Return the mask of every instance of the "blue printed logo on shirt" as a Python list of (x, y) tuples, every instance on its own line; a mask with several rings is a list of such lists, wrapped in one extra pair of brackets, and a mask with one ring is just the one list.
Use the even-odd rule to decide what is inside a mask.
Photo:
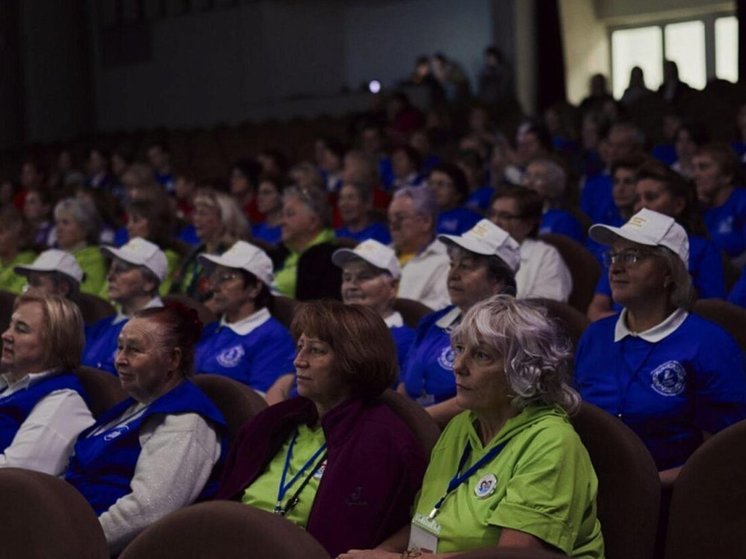
[(221, 352), (217, 357), (217, 361), (222, 367), (229, 368), (236, 367), (245, 354), (244, 346), (238, 345)]
[(441, 353), (438, 357), (437, 361), (440, 367), (447, 370), (453, 370), (455, 359), (455, 353), (449, 345), (444, 348)]
[(663, 396), (676, 396), (680, 394), (685, 390), (686, 384), (686, 370), (679, 362), (671, 360), (660, 365), (651, 372), (651, 387), (659, 394)]
[(129, 431), (129, 425), (123, 425), (118, 427), (105, 435), (104, 438), (105, 441), (110, 441)]

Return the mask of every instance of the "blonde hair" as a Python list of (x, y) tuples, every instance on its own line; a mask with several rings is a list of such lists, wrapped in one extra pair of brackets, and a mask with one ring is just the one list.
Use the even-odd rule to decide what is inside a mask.
[(224, 230), (219, 242), (231, 247), (237, 240), (249, 240), (249, 223), (234, 199), (230, 195), (208, 188), (199, 188), (194, 199), (194, 206), (202, 205), (212, 209), (216, 209), (219, 213)]

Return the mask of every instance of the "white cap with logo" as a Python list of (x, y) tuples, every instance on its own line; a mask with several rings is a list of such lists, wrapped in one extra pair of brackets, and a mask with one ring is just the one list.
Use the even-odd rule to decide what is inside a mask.
[(487, 219), (482, 219), (471, 229), (460, 235), (438, 235), (438, 239), (444, 242), (450, 242), (476, 254), (488, 256), (496, 255), (503, 260), (514, 273), (518, 270), (520, 263), (520, 246), (506, 231)]
[(244, 241), (238, 241), (220, 256), (204, 254), (199, 256), (199, 260), (204, 264), (209, 264), (244, 270), (254, 275), (261, 281), (268, 286), (272, 284), (273, 270), (273, 265), (271, 260), (265, 251), (256, 246)]
[(109, 247), (102, 247), (101, 251), (128, 263), (140, 266), (144, 266), (154, 273), (161, 282), (166, 278), (168, 270), (167, 259), (164, 252), (155, 244), (140, 237), (135, 237), (119, 248)]
[(64, 274), (72, 279), (79, 284), (82, 282), (84, 274), (80, 266), (73, 256), (69, 253), (58, 249), (50, 249), (41, 253), (32, 264), (14, 266), (14, 272), (23, 276), (27, 276), (32, 272), (58, 272)]
[(688, 265), (689, 255), (689, 243), (687, 234), (683, 227), (677, 223), (672, 217), (647, 209), (642, 209), (631, 217), (622, 227), (616, 227), (600, 224), (595, 224), (590, 227), (589, 234), (594, 241), (606, 245), (611, 245), (619, 238), (625, 239), (632, 242), (648, 246), (662, 246), (668, 248), (680, 257), (684, 264)]
[(401, 270), (399, 262), (394, 250), (373, 239), (369, 239), (357, 245), (354, 249), (344, 248), (336, 250), (332, 255), (332, 260), (335, 265), (341, 268), (352, 259), (358, 258), (363, 260), (376, 268), (386, 271), (395, 279), (401, 278)]

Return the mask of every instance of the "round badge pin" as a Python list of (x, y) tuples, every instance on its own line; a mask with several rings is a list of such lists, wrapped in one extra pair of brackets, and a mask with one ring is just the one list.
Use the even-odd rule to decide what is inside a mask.
[(495, 474), (487, 474), (479, 479), (474, 489), (475, 495), (479, 498), (484, 498), (490, 495), (495, 492), (497, 481)]

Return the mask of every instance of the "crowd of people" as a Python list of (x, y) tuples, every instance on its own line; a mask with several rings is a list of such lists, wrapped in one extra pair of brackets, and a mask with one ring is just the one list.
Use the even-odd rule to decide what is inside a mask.
[[(200, 177), (172, 162), (168, 145), (159, 141), (147, 147), (147, 163), (92, 145), (82, 171), (66, 147), (53, 164), (30, 157), (20, 165), (20, 183), (0, 190), (0, 290), (18, 294), (2, 343), (0, 366), (0, 464), (63, 476), (92, 504), (114, 554), (156, 520), (199, 499), (231, 499), (278, 514), (309, 531), (334, 557), (418, 557), (500, 545), (558, 550), (573, 557), (602, 558), (605, 550), (596, 508), (598, 483), (588, 454), (568, 419), (584, 401), (595, 404), (629, 426), (651, 452), (664, 490), (674, 487), (679, 471), (705, 438), (746, 417), (746, 368), (743, 351), (728, 332), (691, 312), (695, 299), (721, 298), (746, 308), (746, 189), (741, 186), (746, 140), (746, 102), (736, 111), (738, 130), (731, 143), (710, 141), (705, 127), (680, 112), (681, 93), (643, 91), (642, 72), (633, 72), (635, 89), (616, 102), (597, 76), (579, 109), (559, 104), (517, 126), (514, 136), (494, 123), (509, 79), (498, 50), (487, 49), (478, 103), (468, 107), (462, 125), (451, 124), (470, 96), (457, 66), (443, 55), (420, 58), (410, 82), (428, 88), (434, 107), (426, 114), (399, 91), (390, 96), (386, 110), (351, 118), (350, 137), (318, 137), (310, 160), (290, 160), (281, 149), (266, 149), (234, 162), (222, 181)], [(575, 348), (541, 302), (548, 299), (567, 306), (574, 287), (570, 266), (545, 234), (559, 235), (603, 269), (589, 307), (579, 309), (592, 321)], [(189, 377), (205, 373), (225, 376), (262, 394), (271, 405), (247, 423), (229, 448), (224, 416)], [(82, 364), (117, 376), (129, 398), (95, 420), (75, 371)], [(387, 390), (397, 391), (444, 429), (430, 457), (405, 422), (379, 398)], [(654, 94), (666, 104), (664, 142), (652, 146), (626, 110)], [(83, 293), (107, 300), (117, 312), (86, 325), (76, 304)], [(416, 301), (424, 314), (418, 324), (407, 324), (395, 304), (402, 299)], [(297, 302), (292, 321), (282, 322), (275, 311), (280, 300)], [(215, 321), (202, 325), (194, 308), (213, 314)], [(169, 294), (184, 297), (194, 307), (165, 300)]]

